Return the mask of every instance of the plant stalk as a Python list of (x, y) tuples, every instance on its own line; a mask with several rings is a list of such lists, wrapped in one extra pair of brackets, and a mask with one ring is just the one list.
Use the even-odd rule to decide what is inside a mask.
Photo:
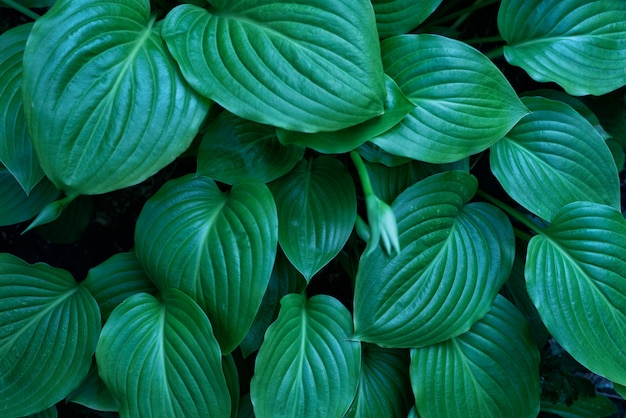
[[(545, 235), (545, 231), (522, 214), (505, 203), (490, 195), (482, 190), (478, 190), (477, 194), (496, 206), (502, 210), (510, 216), (521, 223), (529, 229), (537, 234)], [(525, 234), (529, 237), (531, 235)], [(520, 236), (523, 240), (525, 238)]]
[(0, 0), (0, 3), (2, 3), (13, 9), (18, 11), (28, 17), (36, 21), (40, 16), (31, 10), (14, 1), (15, 0)]
[(374, 194), (373, 190), (367, 169), (361, 157), (358, 152), (354, 150), (350, 152), (350, 156), (353, 162), (359, 176), (364, 194), (366, 197)]

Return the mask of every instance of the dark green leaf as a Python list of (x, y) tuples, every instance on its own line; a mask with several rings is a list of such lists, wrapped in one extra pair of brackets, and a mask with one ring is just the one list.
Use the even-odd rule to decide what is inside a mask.
[(441, 4), (442, 0), (422, 0), (418, 1), (410, 0), (372, 0), (372, 2), (375, 12), (378, 31), (381, 38), (385, 38), (390, 36), (403, 34), (418, 26)]
[(117, 403), (113, 396), (100, 377), (95, 361), (87, 376), (83, 381), (78, 388), (68, 395), (66, 401), (82, 405), (97, 411), (106, 411), (117, 412), (118, 408)]
[(59, 190), (49, 181), (45, 178), (40, 181), (31, 192), (30, 195), (26, 195), (23, 189), (11, 173), (0, 165), (0, 226), (16, 224), (30, 219), (34, 217), (56, 198), (59, 194)]
[(542, 412), (555, 414), (562, 418), (602, 418), (612, 416), (618, 412), (614, 403), (606, 397), (599, 394), (593, 397), (586, 397), (575, 400), (573, 404), (569, 406), (561, 403), (556, 404), (545, 402), (541, 402), (541, 410)]

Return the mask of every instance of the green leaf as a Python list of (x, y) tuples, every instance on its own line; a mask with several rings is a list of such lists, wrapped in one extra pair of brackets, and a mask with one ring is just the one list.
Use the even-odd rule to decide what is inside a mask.
[(389, 258), (380, 248), (362, 257), (356, 278), (354, 304), (355, 338), (387, 347), (420, 347), (439, 342), (468, 331), (472, 324), (485, 315), (490, 308), (493, 300), (510, 273), (514, 256), (514, 233), (507, 217), (499, 209), (484, 203), (467, 203), (476, 192), (477, 180), (468, 174), (457, 170), (428, 177), (405, 190), (391, 205), (396, 216), (401, 250), (399, 254)]
[(149, 294), (135, 294), (116, 308), (103, 328), (96, 352), (96, 357), (101, 377), (118, 402), (121, 417), (163, 416), (174, 417), (205, 416), (230, 418), (230, 396), (222, 368), (222, 359), (219, 346), (213, 334), (210, 322), (197, 304), (190, 298), (176, 289), (166, 289), (162, 295), (164, 300), (158, 300)]
[(236, 185), (228, 192), (222, 192), (212, 179), (187, 175), (167, 182), (146, 204), (139, 215), (135, 231), (136, 255), (150, 278), (161, 291), (170, 287), (178, 288), (193, 298), (209, 316), (217, 339), (220, 343), (224, 354), (230, 353), (243, 339), (250, 328), (269, 282), (277, 248), (278, 230), (276, 208), (273, 198), (266, 185), (252, 180)]
[(100, 330), (100, 316), (96, 302), (86, 289), (75, 281), (67, 271), (39, 263), (31, 265), (10, 254), (0, 254), (0, 344), (0, 416), (22, 416), (41, 411), (60, 401), (79, 385), (88, 373)]
[(503, 137), (527, 112), (525, 108), (504, 76), (490, 60), (475, 49), (462, 42), (436, 35), (423, 34), (398, 36), (384, 40), (381, 45), (385, 73), (391, 76), (415, 107), (398, 125), (372, 140), (376, 144), (387, 152), (427, 162), (436, 163), (453, 162), (484, 150)]
[(255, 418), (253, 408), (249, 393), (240, 398), (237, 418)]
[(415, 183), (431, 174), (426, 164), (416, 161), (411, 161), (407, 163), (393, 167), (389, 167), (384, 164), (365, 162), (375, 196), (377, 196), (386, 203), (391, 204), (398, 195), (407, 188)]
[(57, 409), (55, 405), (52, 406), (44, 410), (34, 414), (29, 415), (28, 418), (57, 418), (58, 414)]
[(246, 120), (232, 114), (225, 110), (210, 124), (203, 138), (198, 151), (198, 168), (197, 173), (228, 184), (234, 184), (248, 177), (253, 177), (262, 182), (267, 183), (276, 179), (289, 172), (304, 155), (304, 148), (293, 145), (283, 146), (277, 138), (275, 128)]
[(38, 182), (44, 177), (44, 173), (35, 154), (29, 133), (25, 122), (22, 97), (22, 61), (26, 42), (33, 26), (32, 22), (9, 30), (0, 36), (0, 77), (3, 81), (0, 91), (0, 150), (0, 161), (13, 175), (28, 195)]
[(564, 348), (580, 363), (595, 373), (621, 384), (626, 384), (626, 335), (623, 331), (626, 325), (626, 221), (618, 210), (604, 205), (588, 202), (575, 202), (564, 207), (554, 216), (552, 223), (543, 233), (532, 238), (529, 244), (525, 273), (529, 294), (547, 328), (559, 344)]
[(605, 142), (595, 129), (579, 114), (566, 104), (539, 97), (526, 97), (521, 100), (532, 112), (517, 124), (506, 137), (491, 148), (490, 161), (491, 169), (508, 194), (525, 208), (544, 219), (550, 220), (559, 209), (569, 203), (582, 200), (602, 203), (618, 208), (620, 207), (619, 179), (613, 158)]
[(417, 2), (413, 0), (372, 0), (376, 18), (376, 22), (380, 38), (385, 38), (406, 33), (420, 24), (441, 4), (442, 0), (421, 0)]
[(466, 417), (497, 418), (505, 417), (536, 418), (539, 412), (540, 400), (539, 352), (531, 336), (526, 321), (513, 305), (501, 296), (497, 296), (489, 313), (471, 327), (469, 332), (435, 345), (411, 350), (410, 376), (419, 415), (423, 418), (457, 418), (461, 410)]
[(351, 234), (356, 218), (356, 190), (351, 176), (341, 161), (329, 156), (322, 156), (315, 159), (300, 161), (289, 174), (274, 182), (270, 186), (276, 201), (279, 223), (278, 237), (279, 243), (288, 259), (303, 275), (307, 281), (338, 254)]
[(85, 231), (92, 218), (93, 212), (93, 196), (81, 196), (71, 201), (62, 211), (57, 219), (50, 223), (37, 227), (36, 231), (42, 238), (53, 243), (71, 244), (78, 240)]
[(70, 195), (103, 193), (139, 183), (171, 162), (191, 144), (208, 109), (208, 103), (202, 99), (186, 84), (161, 39), (159, 27), (150, 15), (149, 0), (113, 0), (103, 3), (97, 0), (58, 0), (50, 10), (35, 23), (24, 53), (23, 88), (26, 118), (35, 148), (44, 172), (56, 186)]
[(172, 10), (164, 20), (163, 37), (189, 83), (199, 92), (240, 117), (290, 130), (309, 132), (337, 130), (360, 123), (382, 114), (385, 95), (384, 76), (380, 59), (380, 51), (373, 10), (369, 0), (346, 0), (339, 3), (331, 0), (310, 0), (303, 4), (286, 1), (252, 0), (231, 1), (217, 0), (212, 2), (208, 10), (192, 5), (181, 5)]
[(222, 356), (222, 366), (231, 401), (231, 418), (235, 418), (238, 414), (240, 394), (240, 383), (238, 370), (232, 354), (227, 356)]
[(265, 340), (258, 353), (254, 375), (251, 381), (251, 397), (256, 418), (331, 417), (341, 417), (348, 409), (356, 392), (359, 374), (361, 349), (359, 343), (348, 339), (352, 336), (352, 320), (349, 312), (340, 302), (330, 296), (318, 295), (308, 300), (303, 295), (291, 294), (281, 299), (281, 310), (278, 318), (267, 331)]
[(622, 0), (562, 0), (558, 1), (530, 0), (502, 0), (498, 16), (498, 26), (501, 36), (508, 42), (504, 49), (504, 56), (510, 64), (522, 67), (534, 79), (541, 82), (556, 82), (572, 95), (602, 95), (623, 86), (626, 82), (626, 5)]
[[(52, 5), (55, 1), (56, 0), (13, 0), (17, 3), (25, 7), (30, 8), (39, 8), (48, 7)], [(3, 7), (12, 7), (10, 6), (5, 5), (2, 1), (0, 1), (0, 8)]]
[(611, 400), (604, 396), (598, 394), (593, 397), (578, 398), (571, 406), (560, 403), (556, 404), (547, 402), (541, 402), (541, 411), (547, 413), (555, 414), (562, 418), (602, 418), (612, 416), (618, 412), (616, 406)]
[(0, 165), (0, 193), (2, 204), (0, 204), (0, 226), (12, 225), (25, 221), (34, 217), (56, 198), (59, 194), (59, 190), (49, 181), (45, 178), (36, 185), (28, 196), (23, 189), (11, 173)]
[(585, 102), (596, 115), (605, 131), (615, 140), (621, 144), (622, 148), (626, 148), (626, 109), (624, 105), (624, 92), (618, 91), (599, 97), (590, 96), (585, 98)]
[(400, 349), (386, 349), (375, 345), (363, 344), (362, 351), (361, 370), (357, 394), (351, 408), (343, 418), (353, 418), (406, 417), (413, 402), (409, 376), (409, 356), (408, 350)]
[(70, 402), (79, 404), (97, 411), (104, 411), (117, 412), (118, 408), (117, 403), (113, 396), (100, 377), (96, 363), (94, 362), (87, 376), (80, 385), (66, 398), (66, 402)]

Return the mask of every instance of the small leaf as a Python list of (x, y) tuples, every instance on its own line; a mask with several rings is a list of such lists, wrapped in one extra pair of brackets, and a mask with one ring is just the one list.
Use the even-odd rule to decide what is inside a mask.
[(527, 323), (519, 312), (503, 296), (497, 296), (488, 314), (472, 326), (469, 332), (435, 345), (411, 350), (411, 363), (410, 374), (418, 414), (423, 418), (459, 418), (459, 411), (463, 411), (463, 416), (493, 418), (507, 417), (534, 418), (539, 414), (540, 399), (539, 352), (530, 334)]
[(510, 64), (522, 67), (534, 79), (541, 82), (554, 81), (563, 87), (568, 94), (579, 96), (591, 94), (602, 95), (623, 86), (626, 82), (626, 6), (622, 0), (502, 0), (498, 16), (498, 26), (501, 36), (508, 42), (504, 49), (505, 58)]
[(57, 198), (60, 192), (47, 178), (42, 179), (34, 188), (28, 196), (23, 189), (11, 173), (0, 165), (0, 194), (2, 201), (0, 205), (0, 226), (4, 226), (16, 224), (30, 219), (34, 217), (56, 198)]
[(67, 271), (39, 263), (31, 265), (10, 254), (0, 254), (0, 344), (0, 416), (21, 416), (39, 412), (60, 401), (79, 385), (88, 373), (100, 330), (100, 315), (94, 298)]
[(331, 417), (341, 417), (347, 411), (356, 392), (360, 366), (360, 343), (349, 340), (352, 333), (352, 320), (349, 312), (339, 301), (327, 295), (317, 295), (307, 301), (303, 295), (291, 294), (281, 299), (281, 310), (278, 318), (267, 331), (265, 340), (258, 353), (254, 375), (251, 381), (251, 397), (256, 418)]
[(416, 2), (413, 0), (372, 0), (373, 7), (375, 12), (378, 31), (381, 38), (385, 38), (406, 33), (420, 24), (441, 4), (442, 0), (423, 0)]
[(575, 202), (564, 207), (554, 216), (552, 223), (543, 234), (533, 237), (529, 244), (525, 273), (529, 294), (547, 328), (558, 343), (583, 365), (595, 373), (621, 384), (626, 384), (626, 335), (623, 331), (626, 326), (626, 222), (618, 210), (604, 205), (588, 202)]
[(121, 417), (152, 417), (156, 416), (183, 417), (195, 416), (230, 417), (230, 396), (223, 371), (220, 348), (213, 334), (210, 322), (197, 304), (190, 298), (176, 289), (166, 289), (161, 302), (149, 294), (134, 294), (116, 308), (103, 328), (97, 348), (96, 358), (101, 377), (118, 402)]
[(373, 139), (374, 143), (388, 152), (418, 160), (433, 163), (444, 163), (453, 162), (484, 150), (500, 139), (528, 112), (505, 77), (489, 59), (465, 43), (436, 35), (404, 35), (386, 39), (381, 45), (384, 68), (386, 73), (391, 76), (415, 107), (400, 123), (385, 133)]
[(66, 401), (82, 405), (97, 411), (101, 411), (118, 412), (118, 406), (113, 396), (100, 377), (96, 364), (94, 362), (87, 376), (80, 385), (67, 396)]
[(549, 221), (560, 208), (569, 203), (580, 200), (597, 202), (620, 208), (619, 178), (613, 158), (605, 142), (595, 129), (579, 114), (566, 104), (539, 97), (526, 97), (521, 100), (533, 112), (521, 120), (505, 137), (491, 148), (490, 160), (491, 170), (509, 195), (528, 210)]

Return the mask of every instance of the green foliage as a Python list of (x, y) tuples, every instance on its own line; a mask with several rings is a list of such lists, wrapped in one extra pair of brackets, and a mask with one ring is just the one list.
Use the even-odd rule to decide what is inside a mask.
[[(105, 416), (232, 417), (535, 417), (540, 411), (565, 416), (607, 416), (616, 410), (595, 385), (599, 380), (626, 394), (626, 223), (621, 207), (620, 179), (626, 145), (626, 6), (619, 0), (334, 1), (239, 0), (235, 1), (113, 0), (4, 1), (0, 3), (37, 21), (14, 20), (0, 36), (0, 266), (0, 417), (63, 416), (68, 409)], [(86, 241), (106, 241), (110, 230), (116, 245), (91, 261)], [(64, 245), (73, 251), (69, 257), (55, 257), (51, 251)], [(21, 250), (18, 241), (33, 249), (37, 240), (46, 242), (35, 254)]]

